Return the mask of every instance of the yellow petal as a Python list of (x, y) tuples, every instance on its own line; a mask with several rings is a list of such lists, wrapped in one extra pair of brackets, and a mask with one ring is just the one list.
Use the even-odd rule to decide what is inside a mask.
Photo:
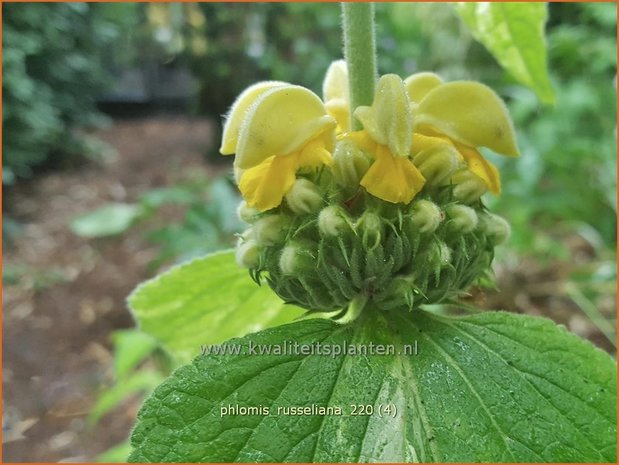
[(286, 83), (278, 81), (263, 81), (255, 84), (249, 87), (238, 96), (227, 115), (223, 130), (220, 152), (224, 155), (235, 154), (237, 143), (240, 128), (251, 105), (265, 92), (275, 87), (286, 85)]
[(233, 170), (235, 181), (237, 184), (238, 185), (243, 174), (244, 174), (245, 170), (241, 169), (236, 166), (233, 166)]
[(419, 103), (428, 92), (443, 83), (443, 80), (436, 74), (429, 72), (421, 72), (412, 75), (405, 79), (404, 81), (410, 100), (415, 103)]
[(452, 146), (453, 148), (453, 143), (448, 138), (437, 136), (430, 136), (418, 133), (413, 134), (411, 153), (415, 155), (421, 152), (429, 150), (444, 145)]
[(422, 188), (425, 182), (425, 178), (407, 157), (393, 156), (387, 148), (383, 146), (379, 146), (376, 152), (376, 159), (370, 168), (362, 179), (360, 184), (366, 188), (368, 192), (377, 197), (393, 203), (409, 203)]
[(296, 152), (313, 139), (320, 138), (327, 142), (333, 140), (332, 136), (337, 122), (328, 115), (320, 99), (314, 93), (302, 87), (289, 85), (272, 88), (262, 94), (251, 107), (240, 131), (235, 160), (235, 164), (244, 169), (250, 168), (258, 165), (271, 156), (284, 156)]
[(438, 86), (428, 92), (419, 104), (414, 122), (417, 128), (428, 126), (446, 135), (456, 141), (471, 147), (486, 147), (500, 154), (511, 156), (518, 156), (518, 151), (511, 119), (503, 102), (492, 89), (480, 83), (469, 81), (455, 81)]
[(457, 144), (457, 148), (464, 158), (468, 165), (468, 169), (482, 179), (486, 184), (489, 191), (496, 195), (500, 194), (501, 187), (500, 176), (497, 168), (483, 157), (477, 150)]
[(334, 118), (337, 122), (337, 132), (339, 133), (346, 132), (350, 130), (350, 115), (349, 104), (347, 100), (341, 99), (333, 99), (325, 102), (325, 107), (328, 114)]
[(284, 196), (295, 182), (295, 175), (297, 160), (295, 155), (281, 157), (273, 156), (265, 160), (257, 166), (247, 169), (242, 173), (239, 184), (239, 188), (248, 205), (262, 212), (276, 207), (280, 205)]
[(323, 100), (326, 102), (333, 99), (340, 99), (349, 100), (349, 93), (348, 72), (345, 60), (336, 60), (331, 63), (325, 75), (325, 78), (323, 82)]
[(335, 118), (338, 124), (338, 132), (345, 132), (350, 130), (349, 88), (347, 67), (345, 60), (337, 60), (332, 62), (327, 71), (323, 83), (323, 98), (328, 114)]
[(409, 156), (411, 144), (413, 124), (408, 95), (400, 77), (394, 74), (389, 74), (381, 77), (377, 85), (373, 103), (370, 107), (364, 106), (358, 107), (355, 112), (355, 117), (362, 123), (364, 128), (373, 140), (382, 145), (386, 145), (395, 156)]
[(377, 143), (372, 139), (366, 131), (356, 131), (339, 136), (338, 135), (338, 140), (349, 140), (353, 142), (356, 146), (362, 150), (371, 154), (375, 152), (377, 147)]
[(307, 144), (299, 153), (297, 157), (297, 162), (296, 169), (304, 167), (308, 167), (312, 168), (324, 165), (332, 166), (334, 162), (330, 152), (326, 150), (322, 141), (318, 139)]

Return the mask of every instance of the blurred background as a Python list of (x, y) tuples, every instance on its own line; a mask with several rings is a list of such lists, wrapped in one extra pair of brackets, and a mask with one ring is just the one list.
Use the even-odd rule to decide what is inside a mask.
[[(320, 93), (323, 74), (331, 61), (340, 58), (339, 4), (327, 4), (13, 3), (3, 4), (3, 371), (3, 461), (123, 461), (127, 452), (126, 440), (142, 398), (172, 369), (171, 362), (152, 339), (136, 331), (124, 300), (136, 285), (174, 263), (234, 245), (234, 234), (243, 228), (234, 215), (239, 196), (230, 176), (230, 159), (217, 155), (222, 117), (239, 92), (258, 79), (275, 79), (300, 84)], [(472, 290), (471, 301), (485, 307), (548, 317), (613, 354), (616, 349), (616, 8), (613, 3), (551, 3), (547, 28), (550, 71), (557, 100), (556, 106), (542, 106), (531, 91), (515, 83), (473, 38), (448, 4), (377, 3), (379, 70), (406, 76), (418, 70), (433, 70), (447, 79), (477, 79), (493, 87), (506, 99), (516, 125), (522, 156), (518, 159), (492, 159), (501, 169), (505, 191), (499, 199), (487, 198), (491, 209), (509, 219), (514, 229), (510, 243), (499, 251), (495, 265), (497, 290)]]

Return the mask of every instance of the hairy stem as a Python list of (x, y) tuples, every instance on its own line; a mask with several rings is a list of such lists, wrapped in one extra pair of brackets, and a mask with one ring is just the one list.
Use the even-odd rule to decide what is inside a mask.
[(360, 105), (371, 105), (373, 100), (375, 84), (377, 78), (376, 61), (376, 53), (374, 23), (374, 3), (350, 3), (342, 2), (344, 52), (349, 74), (349, 82), (351, 126), (353, 130), (361, 130), (361, 125), (353, 116), (354, 110)]

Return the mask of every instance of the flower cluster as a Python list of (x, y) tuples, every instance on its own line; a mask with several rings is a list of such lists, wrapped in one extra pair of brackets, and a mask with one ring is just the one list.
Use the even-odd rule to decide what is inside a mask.
[[(504, 220), (487, 212), (480, 198), (485, 192), (500, 193), (500, 179), (497, 169), (478, 152), (481, 146), (508, 157), (518, 155), (512, 124), (503, 102), (490, 88), (472, 81), (445, 82), (434, 73), (418, 73), (403, 80), (392, 73), (379, 78), (372, 106), (359, 106), (351, 116), (348, 93), (348, 73), (343, 60), (332, 63), (325, 77), (322, 100), (307, 88), (276, 81), (261, 82), (246, 89), (232, 106), (224, 128), (221, 154), (235, 155), (234, 172), (244, 200), (239, 209), (240, 217), (252, 226), (238, 239), (237, 260), (250, 269), (257, 282), (264, 276), (271, 287), (285, 300), (315, 311), (357, 312), (368, 302), (381, 309), (412, 308), (423, 303), (435, 303), (462, 292), (489, 269), (495, 245), (506, 239), (510, 228)], [(352, 118), (361, 123), (362, 130), (352, 130)]]

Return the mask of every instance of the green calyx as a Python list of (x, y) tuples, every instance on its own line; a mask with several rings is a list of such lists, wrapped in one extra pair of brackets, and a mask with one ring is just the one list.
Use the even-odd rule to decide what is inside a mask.
[(410, 204), (390, 204), (375, 198), (359, 187), (354, 193), (342, 189), (339, 179), (325, 172), (317, 172), (300, 179), (281, 206), (268, 212), (258, 214), (244, 207), (238, 210), (240, 215), (252, 224), (241, 236), (237, 248), (237, 261), (249, 269), (251, 276), (259, 283), (266, 282), (284, 301), (344, 322), (354, 319), (366, 308), (382, 311), (410, 311), (424, 304), (434, 304), (461, 295), (479, 278), (488, 274), (496, 246), (509, 236), (509, 226), (505, 220), (486, 211), (478, 196), (476, 201), (470, 195), (464, 200), (455, 195), (460, 184), (429, 185)]

